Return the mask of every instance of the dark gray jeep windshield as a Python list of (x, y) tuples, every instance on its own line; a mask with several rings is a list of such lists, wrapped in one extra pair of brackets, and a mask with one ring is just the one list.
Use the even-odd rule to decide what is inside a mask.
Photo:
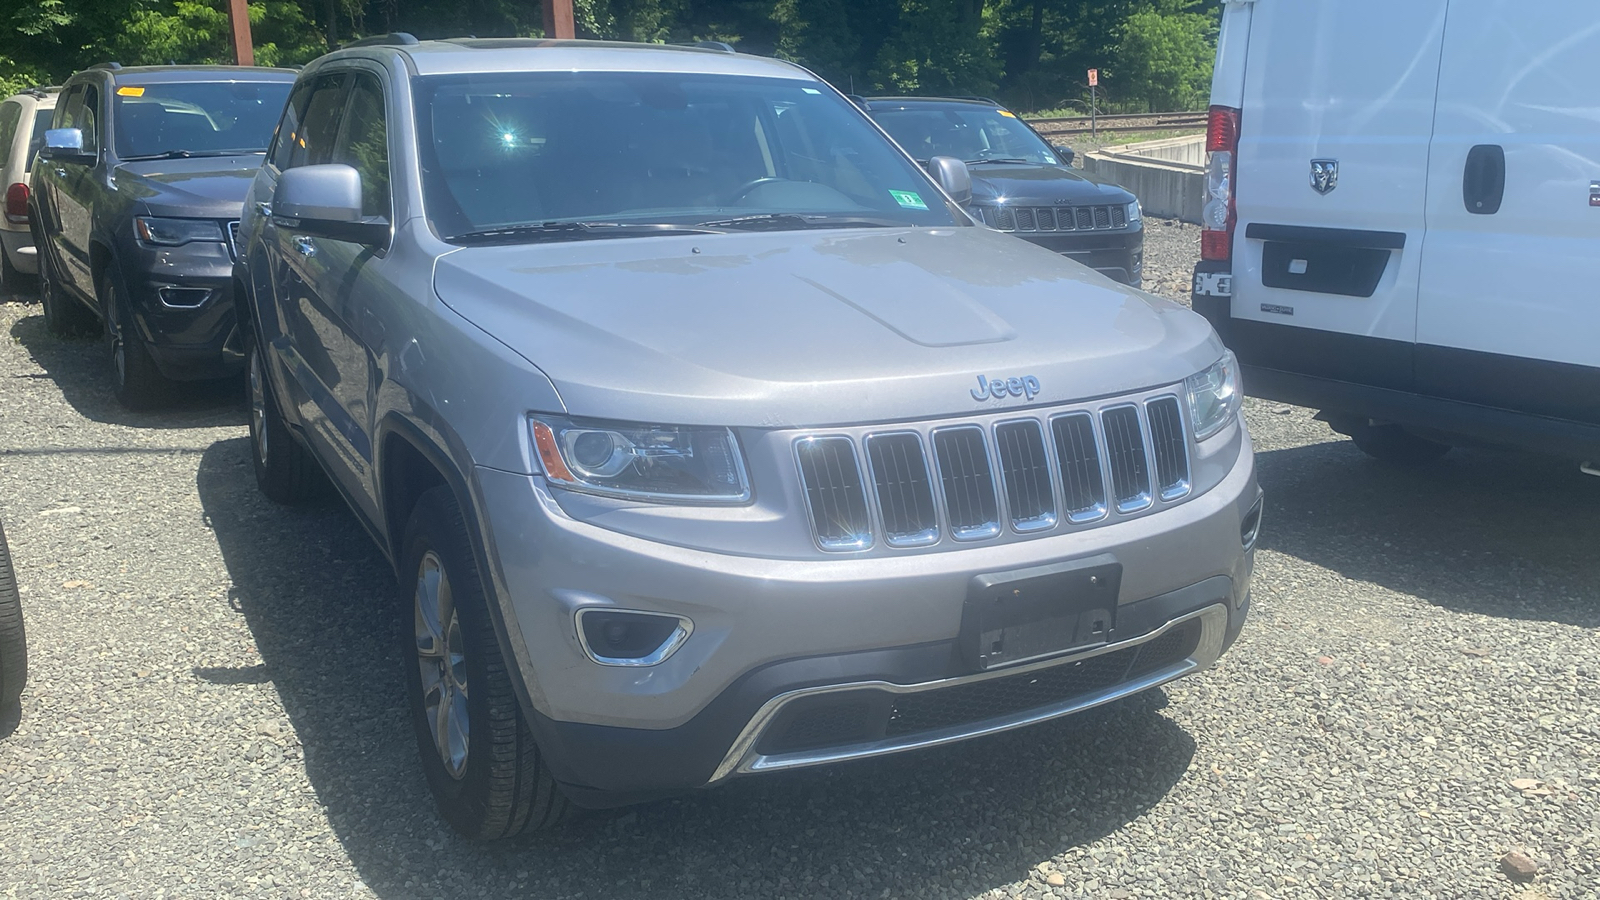
[(123, 83), (115, 89), (114, 134), (116, 154), (124, 160), (150, 157), (215, 155), (231, 152), (262, 152), (267, 147), (293, 84), (289, 82), (241, 81), (137, 84)]
[(796, 80), (667, 73), (538, 73), (436, 76), (422, 79), (417, 92), (417, 116), (428, 216), (436, 232), (447, 239), (572, 240), (670, 233), (659, 226), (680, 226), (674, 232), (955, 224), (957, 220), (932, 182), (844, 100), (819, 84)]
[(957, 109), (922, 106), (899, 109), (873, 110), (872, 116), (906, 151), (920, 161), (938, 155), (952, 156), (974, 164), (1003, 160), (1012, 160), (1041, 165), (1058, 165), (1060, 161), (1054, 152), (1038, 135), (1008, 112), (988, 107), (976, 106)]

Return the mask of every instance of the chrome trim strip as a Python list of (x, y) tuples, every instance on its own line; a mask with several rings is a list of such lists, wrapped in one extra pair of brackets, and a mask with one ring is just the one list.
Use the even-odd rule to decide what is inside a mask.
[[(647, 667), (657, 665), (669, 658), (681, 648), (693, 632), (694, 627), (691, 619), (681, 615), (654, 611), (618, 608), (603, 606), (585, 606), (575, 611), (574, 618), (578, 643), (586, 656), (599, 665), (617, 667)], [(623, 613), (658, 618), (676, 618), (679, 625), (665, 642), (649, 655), (637, 658), (618, 658), (601, 656), (589, 646), (583, 626), (583, 616), (591, 612)]]
[[(1220, 602), (1167, 622), (1164, 626), (1136, 638), (1034, 663), (911, 685), (874, 681), (798, 689), (772, 698), (760, 708), (737, 737), (710, 779), (711, 784), (733, 775), (813, 766), (931, 747), (979, 736), (1016, 729), (1098, 706), (1208, 668), (1221, 656), (1228, 619), (1227, 605)], [(1118, 685), (1048, 706), (921, 734), (789, 754), (762, 755), (754, 751), (765, 731), (787, 704), (803, 697), (867, 689), (896, 694), (907, 694), (953, 687), (1072, 663), (1144, 644), (1195, 618), (1203, 624), (1197, 649), (1186, 659)]]
[[(990, 429), (995, 452), (994, 467), (1001, 491), (1006, 494), (1007, 519), (1013, 531), (1019, 534), (1029, 534), (1055, 528), (1059, 523), (1062, 504), (1060, 483), (1057, 474), (1052, 442), (1039, 419), (1031, 417), (1005, 419), (992, 423)], [(1014, 424), (1031, 425), (1040, 438), (1040, 448), (1044, 458), (1047, 487), (1052, 507), (1050, 513), (1029, 519), (1018, 519), (1014, 510), (1010, 509), (1009, 485), (1000, 444), (1000, 432), (1003, 427)]]
[[(1154, 488), (1155, 476), (1145, 412), (1138, 403), (1119, 403), (1103, 407), (1098, 412), (1100, 431), (1105, 441), (1106, 457), (1105, 475), (1108, 488), (1107, 495), (1108, 501), (1120, 515), (1128, 515), (1148, 509), (1154, 504)], [(1132, 409), (1142, 445), (1141, 449), (1145, 463), (1146, 486), (1144, 491), (1124, 501), (1117, 499), (1115, 487), (1116, 479), (1110, 445), (1110, 436), (1105, 424), (1106, 414), (1119, 409)]]
[[(876, 506), (886, 545), (892, 548), (901, 549), (928, 546), (938, 542), (941, 535), (941, 518), (937, 486), (937, 478), (921, 434), (912, 430), (898, 429), (890, 431), (868, 433), (861, 440), (862, 451), (866, 462), (865, 479), (866, 485), (870, 490), (869, 506)], [(899, 435), (908, 435), (916, 439), (929, 484), (929, 499), (934, 511), (935, 524), (933, 528), (915, 533), (900, 535), (891, 534), (884, 519), (882, 496), (877, 487), (876, 472), (872, 460), (871, 444), (875, 439), (891, 437)]]
[[(930, 433), (930, 454), (944, 507), (944, 517), (954, 540), (961, 542), (969, 542), (990, 539), (1002, 533), (1002, 520), (1006, 514), (1005, 503), (995, 466), (995, 453), (990, 444), (989, 429), (977, 424), (960, 424), (935, 427)], [(994, 496), (996, 513), (995, 519), (980, 525), (958, 528), (950, 518), (949, 499), (944, 490), (943, 466), (938, 453), (938, 434), (952, 431), (969, 430), (978, 432), (983, 448), (991, 490)]]
[[(1192, 459), (1190, 451), (1190, 440), (1191, 428), (1184, 415), (1184, 402), (1174, 394), (1169, 393), (1146, 398), (1144, 402), (1144, 417), (1151, 434), (1151, 445), (1148, 454), (1152, 464), (1153, 486), (1159, 493), (1159, 497), (1164, 502), (1172, 502), (1188, 496), (1192, 489)], [(1154, 465), (1153, 429), (1150, 408), (1154, 403), (1164, 399), (1172, 399), (1178, 410), (1178, 420), (1183, 456), (1182, 462), (1184, 477), (1169, 489), (1163, 489), (1159, 482), (1159, 467)]]
[[(1050, 416), (1046, 419), (1048, 443), (1060, 478), (1062, 497), (1062, 509), (1067, 511), (1066, 520), (1072, 524), (1085, 524), (1101, 520), (1109, 514), (1109, 503), (1110, 490), (1107, 481), (1106, 449), (1103, 445), (1102, 428), (1098, 422), (1098, 417), (1088, 410), (1075, 410)], [(1079, 415), (1088, 421), (1091, 441), (1100, 477), (1100, 502), (1087, 509), (1074, 512), (1067, 510), (1066, 494), (1066, 475), (1059, 465), (1060, 450), (1055, 433), (1055, 421)]]

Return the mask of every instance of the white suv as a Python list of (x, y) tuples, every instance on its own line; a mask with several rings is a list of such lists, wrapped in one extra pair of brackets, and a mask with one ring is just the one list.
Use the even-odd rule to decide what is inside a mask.
[(5, 290), (13, 294), (26, 287), (22, 276), (36, 275), (38, 268), (36, 251), (30, 230), (29, 209), (31, 166), (44, 142), (45, 131), (49, 128), (56, 102), (58, 88), (31, 88), (8, 98), (0, 106), (0, 185), (4, 186), (4, 212), (0, 219), (0, 244), (4, 245), (0, 258), (0, 272)]

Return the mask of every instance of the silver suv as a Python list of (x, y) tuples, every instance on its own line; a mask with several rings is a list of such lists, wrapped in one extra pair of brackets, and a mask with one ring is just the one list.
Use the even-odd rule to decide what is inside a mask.
[(1236, 637), (1246, 615), (1260, 501), (1234, 362), (1203, 318), (974, 221), (960, 208), (969, 184), (960, 160), (934, 157), (931, 178), (844, 96), (796, 65), (712, 49), (525, 40), (418, 41), (398, 34), (326, 55), (302, 71), (245, 209), (236, 287), (254, 323), (247, 347), (255, 472), (266, 495), (288, 503), (314, 491), (324, 470), (397, 570), (412, 713), (426, 775), (445, 818), (466, 834), (489, 839), (554, 822), (567, 807), (621, 805), (759, 773), (905, 751), (1016, 728), (1108, 702), (1208, 667)]

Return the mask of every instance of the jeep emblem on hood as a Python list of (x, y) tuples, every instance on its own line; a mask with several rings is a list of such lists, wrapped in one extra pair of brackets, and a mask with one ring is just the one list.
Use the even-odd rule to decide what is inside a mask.
[(1041, 388), (1039, 379), (1031, 375), (1019, 377), (987, 379), (984, 375), (977, 376), (978, 387), (970, 392), (974, 400), (981, 401), (991, 398), (1001, 399), (1007, 396), (1024, 396), (1030, 401), (1038, 395)]

